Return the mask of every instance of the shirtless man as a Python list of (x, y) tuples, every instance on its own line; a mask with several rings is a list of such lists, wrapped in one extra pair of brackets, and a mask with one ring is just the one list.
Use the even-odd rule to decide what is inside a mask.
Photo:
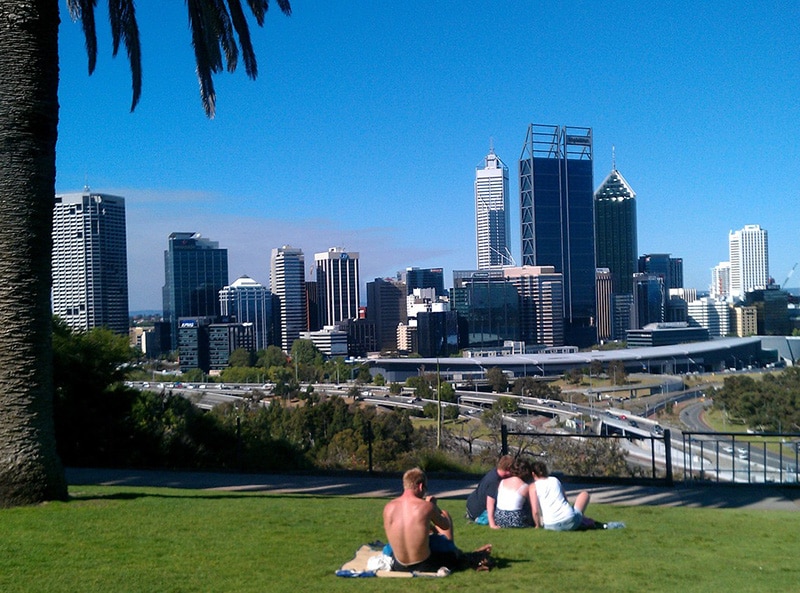
[(385, 532), (393, 552), (394, 562), (392, 570), (402, 571), (437, 572), (441, 566), (452, 570), (458, 568), (461, 553), (455, 545), (453, 539), (453, 527), (450, 515), (438, 507), (435, 497), (426, 495), (427, 491), (426, 475), (420, 468), (414, 468), (404, 473), (403, 480), (403, 494), (386, 505), (383, 514)]

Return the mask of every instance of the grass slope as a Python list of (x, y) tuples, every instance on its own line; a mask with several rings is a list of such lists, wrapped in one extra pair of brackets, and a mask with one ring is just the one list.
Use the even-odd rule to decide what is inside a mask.
[[(92, 593), (265, 592), (283, 593), (408, 591), (411, 584), (407, 579), (341, 579), (333, 572), (352, 556), (359, 545), (382, 537), (381, 515), (384, 499), (270, 495), (146, 488), (80, 486), (71, 489), (72, 501), (0, 511), (0, 592)], [(796, 560), (800, 513), (740, 510), (591, 506), (588, 514), (602, 520), (626, 521), (627, 529), (576, 533), (555, 533), (538, 530), (492, 530), (463, 521), (464, 500), (445, 500), (441, 504), (456, 517), (456, 541), (466, 550), (491, 541), (501, 567), (489, 573), (456, 573), (445, 579), (417, 579), (414, 590), (487, 593), (495, 591), (600, 592), (773, 592), (800, 590), (800, 565)]]

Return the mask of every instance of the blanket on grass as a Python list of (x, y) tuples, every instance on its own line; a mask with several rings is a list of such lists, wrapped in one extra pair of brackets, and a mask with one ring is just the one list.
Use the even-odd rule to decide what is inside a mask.
[(383, 544), (379, 542), (359, 546), (353, 559), (347, 562), (336, 572), (336, 576), (347, 577), (392, 577), (399, 578), (422, 577), (442, 577), (447, 575), (442, 572), (404, 572), (387, 570), (386, 558), (383, 554)]

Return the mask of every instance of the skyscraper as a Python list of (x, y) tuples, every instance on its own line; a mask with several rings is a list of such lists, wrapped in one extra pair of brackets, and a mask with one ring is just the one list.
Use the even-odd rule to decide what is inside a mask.
[(729, 232), (730, 276), (730, 286), (731, 296), (737, 300), (742, 300), (747, 292), (757, 288), (765, 288), (769, 283), (769, 260), (767, 231), (762, 229), (759, 225), (747, 225), (742, 229)]
[(304, 272), (305, 262), (302, 250), (288, 246), (272, 249), (271, 260), (271, 289), (273, 294), (277, 296), (280, 303), (280, 343), (283, 351), (289, 354), (294, 341), (299, 338), (301, 332), (306, 331), (306, 295), (304, 279)]
[(528, 266), (508, 267), (503, 269), (504, 276), (516, 287), (520, 301), (520, 339), (528, 345), (544, 345), (555, 347), (564, 346), (563, 309), (563, 282), (562, 275), (554, 272), (553, 266), (538, 267)]
[(221, 315), (235, 318), (238, 323), (251, 323), (253, 327), (254, 350), (266, 349), (269, 345), (277, 344), (273, 332), (273, 295), (266, 287), (247, 276), (241, 276), (230, 285), (224, 287), (219, 293)]
[(405, 294), (405, 283), (388, 279), (377, 278), (372, 282), (367, 283), (367, 320), (375, 324), (378, 349), (385, 351), (397, 351), (397, 325), (407, 322)]
[(593, 324), (596, 313), (595, 288), (594, 201), (592, 159), (592, 129), (588, 128), (531, 124), (528, 129), (519, 164), (521, 221), (522, 265), (553, 266), (556, 272), (563, 274), (565, 334), (565, 341), (568, 345), (587, 346), (597, 342), (596, 330)]
[(636, 194), (614, 165), (612, 170), (594, 194), (596, 246), (596, 264), (598, 268), (607, 268), (611, 274), (613, 294), (632, 294), (633, 275), (636, 271), (636, 263), (638, 251), (637, 236)]
[(414, 290), (420, 288), (420, 289), (431, 288), (435, 290), (437, 296), (441, 297), (446, 295), (444, 287), (444, 277), (442, 268), (422, 268), (410, 267), (405, 270), (403, 280), (406, 285), (406, 294), (409, 295), (413, 294)]
[(730, 295), (730, 285), (731, 279), (730, 275), (731, 269), (730, 262), (720, 262), (718, 265), (712, 268), (712, 280), (710, 288), (710, 296), (715, 299), (726, 300)]
[(477, 264), (478, 270), (512, 264), (508, 238), (509, 224), (508, 191), (509, 180), (507, 166), (491, 150), (484, 160), (483, 167), (476, 168), (475, 187)]
[(83, 331), (98, 327), (106, 327), (119, 334), (127, 334), (129, 326), (125, 203), (122, 197), (90, 192), (87, 188), (84, 192), (55, 196), (53, 218), (53, 312), (74, 330)]
[(220, 315), (219, 291), (228, 284), (228, 268), (227, 249), (220, 249), (217, 241), (212, 241), (194, 232), (173, 232), (168, 237), (168, 249), (164, 252), (165, 264), (165, 284), (163, 288), (163, 317), (170, 322), (171, 340), (171, 349), (176, 349), (178, 345), (178, 321), (180, 317), (216, 317)]
[(339, 321), (357, 319), (359, 315), (360, 284), (359, 273), (359, 254), (355, 252), (347, 252), (340, 248), (331, 248), (326, 252), (315, 254), (316, 278), (320, 316), (319, 321), (323, 327), (333, 325)]

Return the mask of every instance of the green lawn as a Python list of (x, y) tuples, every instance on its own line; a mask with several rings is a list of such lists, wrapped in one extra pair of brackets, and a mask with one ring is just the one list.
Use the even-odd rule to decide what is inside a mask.
[[(408, 579), (345, 579), (334, 576), (334, 571), (352, 556), (359, 545), (382, 537), (381, 515), (384, 499), (243, 494), (173, 489), (73, 486), (71, 502), (0, 510), (0, 589), (3, 593), (246, 592), (404, 592), (412, 589)], [(527, 530), (495, 531), (456, 519), (456, 542), (466, 550), (491, 541), (501, 566), (490, 573), (460, 572), (443, 579), (418, 579), (412, 583), (415, 590), (487, 593), (492, 591), (593, 592), (786, 592), (800, 589), (800, 564), (797, 560), (800, 513), (764, 511), (642, 507), (589, 506), (589, 514), (604, 521), (625, 521), (629, 527), (623, 530), (562, 533)], [(445, 500), (440, 504), (458, 518), (464, 515), (464, 500)]]

